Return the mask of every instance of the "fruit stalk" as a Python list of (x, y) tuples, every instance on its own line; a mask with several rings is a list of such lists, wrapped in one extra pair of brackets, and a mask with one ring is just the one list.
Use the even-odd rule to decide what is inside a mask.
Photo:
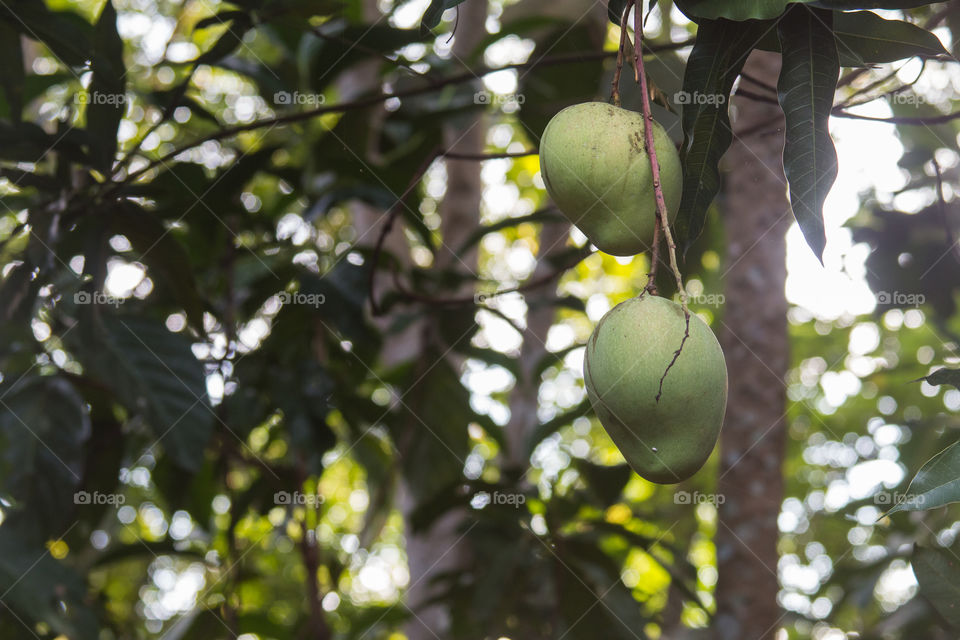
[[(685, 332), (680, 345), (663, 374), (656, 399), (658, 402), (661, 397), (664, 379), (678, 358), (689, 335), (690, 313), (687, 304), (687, 298), (676, 257), (676, 247), (669, 225), (667, 210), (660, 181), (660, 169), (655, 147), (652, 127), (653, 119), (650, 103), (650, 96), (644, 66), (642, 52), (642, 20), (640, 7), (635, 5), (635, 0), (628, 0), (625, 16), (629, 14), (630, 6), (634, 3), (634, 59), (635, 79), (639, 81), (641, 88), (641, 98), (642, 111), (645, 123), (645, 144), (650, 162), (659, 223), (658, 227), (662, 227), (667, 244), (670, 263), (676, 282), (686, 323)], [(650, 282), (654, 282), (659, 256), (653, 255), (651, 263)], [(655, 235), (654, 246), (656, 248), (659, 239)], [(623, 21), (625, 27), (626, 16)]]

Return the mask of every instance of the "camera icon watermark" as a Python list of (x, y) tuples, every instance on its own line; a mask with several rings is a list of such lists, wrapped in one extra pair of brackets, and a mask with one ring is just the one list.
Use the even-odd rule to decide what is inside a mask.
[(317, 308), (325, 303), (325, 295), (323, 294), (296, 292), (281, 292), (278, 296), (279, 300), (282, 305), (299, 305), (310, 306)]
[(123, 93), (105, 93), (97, 91), (88, 91), (78, 93), (74, 95), (74, 103), (80, 105), (111, 105), (116, 106), (125, 105), (127, 101), (127, 96)]
[(74, 304), (81, 305), (102, 305), (118, 307), (124, 303), (126, 299), (113, 296), (100, 291), (76, 291), (73, 297)]
[(325, 104), (326, 98), (323, 94), (317, 93), (305, 93), (297, 91), (290, 92), (284, 91), (279, 91), (274, 93), (273, 100), (275, 104), (287, 106), (296, 105), (319, 106)]
[(298, 491), (291, 492), (283, 491), (279, 491), (274, 493), (274, 504), (278, 506), (308, 506), (312, 507), (322, 505), (325, 500), (323, 495), (311, 493), (305, 493)]
[(925, 303), (926, 299), (925, 295), (916, 293), (907, 293), (896, 291), (891, 292), (881, 291), (876, 293), (875, 299), (878, 305), (901, 306), (910, 306), (917, 307)]
[(725, 503), (725, 498), (724, 494), (714, 493), (704, 493), (697, 491), (690, 492), (681, 490), (675, 492), (673, 498), (675, 504), (684, 505), (712, 504), (718, 506)]
[(698, 91), (691, 92), (679, 91), (673, 95), (674, 102), (679, 105), (712, 105), (717, 106), (725, 104), (727, 100), (727, 96), (723, 94), (711, 93), (702, 93)]
[(480, 90), (475, 93), (473, 99), (474, 104), (483, 105), (498, 105), (502, 106), (506, 105), (513, 106), (517, 106), (522, 105), (525, 101), (525, 94), (507, 94), (503, 95), (497, 94), (484, 90)]
[(102, 493), (98, 491), (91, 492), (83, 491), (74, 492), (73, 501), (75, 505), (108, 505), (119, 506), (125, 504), (126, 500), (124, 494), (114, 493)]

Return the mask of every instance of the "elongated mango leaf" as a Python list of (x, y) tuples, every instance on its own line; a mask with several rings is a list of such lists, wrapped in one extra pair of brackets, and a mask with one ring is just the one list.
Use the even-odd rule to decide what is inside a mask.
[(912, 567), (918, 583), (920, 592), (947, 621), (953, 627), (960, 628), (960, 562), (954, 554), (947, 550), (918, 547), (914, 549), (911, 560)]
[(93, 76), (87, 97), (86, 120), (86, 128), (92, 135), (95, 146), (92, 154), (98, 168), (102, 171), (109, 171), (116, 151), (118, 126), (126, 110), (125, 81), (125, 69), (123, 59), (123, 42), (117, 31), (117, 15), (111, 0), (107, 0), (96, 26), (96, 41), (94, 55), (92, 62)]
[[(869, 11), (835, 12), (833, 27), (841, 66), (852, 67), (886, 63), (915, 56), (929, 56), (948, 55), (937, 37), (924, 29), (906, 21), (885, 19)], [(780, 52), (780, 43), (776, 33), (772, 32), (757, 45), (758, 49)]]
[(888, 20), (868, 11), (847, 12), (834, 12), (834, 32), (841, 64), (845, 66), (858, 66), (890, 62), (914, 56), (935, 56), (948, 54), (937, 37), (923, 28), (902, 20)]
[(87, 372), (113, 391), (124, 406), (142, 416), (153, 431), (155, 439), (180, 467), (193, 472), (202, 465), (204, 448), (212, 433), (213, 417), (207, 406), (205, 378), (202, 366), (193, 355), (190, 340), (186, 335), (169, 332), (161, 321), (130, 315), (104, 315), (102, 325), (97, 331), (73, 332), (66, 337), (74, 341), (73, 349)]
[(684, 140), (681, 152), (684, 173), (682, 197), (676, 224), (678, 239), (684, 251), (693, 243), (702, 231), (707, 210), (721, 187), (719, 161), (733, 140), (728, 111), (728, 100), (733, 84), (748, 56), (765, 32), (773, 28), (772, 23), (756, 22), (737, 23), (727, 20), (705, 21), (699, 25), (696, 43), (689, 57), (683, 81), (683, 94), (686, 98), (682, 113)]
[(831, 28), (833, 15), (829, 11), (794, 5), (777, 24), (782, 54), (782, 66), (778, 82), (778, 98), (785, 115), (784, 171), (789, 185), (791, 207), (807, 243), (821, 261), (826, 241), (822, 211), (824, 201), (837, 176), (837, 157), (828, 126), (840, 67), (834, 35)]
[(913, 381), (914, 382), (925, 381), (929, 384), (934, 385), (940, 385), (949, 384), (960, 390), (960, 369), (954, 369), (942, 368), (927, 376)]
[(818, 7), (848, 11), (856, 9), (904, 9), (936, 3), (932, 0), (723, 0), (676, 0), (677, 6), (687, 17), (696, 22), (706, 19), (710, 20), (723, 19), (742, 21), (754, 19), (759, 20), (771, 19), (780, 16), (790, 3), (803, 3)]
[(960, 441), (948, 447), (936, 455), (923, 465), (911, 482), (901, 502), (888, 511), (886, 515), (890, 515), (899, 511), (914, 511), (934, 509), (960, 500)]

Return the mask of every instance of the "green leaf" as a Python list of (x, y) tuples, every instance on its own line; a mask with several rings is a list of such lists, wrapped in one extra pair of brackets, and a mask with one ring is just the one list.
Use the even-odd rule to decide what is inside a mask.
[(719, 161), (732, 142), (732, 132), (728, 112), (728, 100), (733, 84), (755, 44), (773, 25), (763, 22), (734, 23), (728, 20), (702, 21), (698, 30), (697, 40), (689, 57), (683, 81), (683, 90), (686, 95), (715, 97), (711, 100), (690, 100), (683, 105), (682, 120), (684, 140), (680, 153), (684, 171), (682, 197), (676, 223), (677, 237), (685, 252), (702, 232), (707, 210), (721, 187)]
[(92, 63), (93, 75), (87, 97), (86, 120), (86, 128), (90, 133), (95, 146), (91, 154), (98, 168), (103, 172), (109, 172), (116, 152), (118, 126), (126, 110), (125, 79), (126, 72), (123, 60), (123, 42), (117, 31), (117, 15), (111, 0), (107, 0), (96, 26), (95, 35), (96, 39)]
[(730, 0), (721, 1), (712, 0), (677, 0), (676, 4), (685, 15), (695, 22), (699, 22), (703, 19), (726, 19), (740, 21), (755, 19), (762, 20), (776, 18), (782, 14), (789, 4), (794, 3), (847, 11), (855, 9), (903, 9), (937, 3), (930, 0), (802, 0)]
[(954, 553), (948, 550), (928, 548), (916, 546), (912, 555), (911, 564), (918, 583), (920, 592), (947, 621), (953, 627), (960, 628), (960, 561)]
[(83, 473), (83, 444), (91, 434), (90, 422), (81, 398), (66, 380), (52, 376), (23, 378), (12, 384), (0, 388), (0, 490), (18, 503), (5, 518), (28, 523), (24, 529), (43, 537), (60, 535), (69, 522), (68, 518), (74, 509), (74, 492), (80, 484)]
[(778, 83), (778, 98), (785, 115), (784, 171), (788, 181), (792, 209), (807, 243), (821, 261), (826, 240), (822, 212), (824, 201), (837, 176), (837, 156), (829, 131), (828, 124), (840, 68), (835, 39), (831, 29), (832, 13), (795, 4), (778, 23), (783, 62)]
[(608, 0), (607, 10), (608, 8), (608, 17), (611, 23), (618, 26), (622, 25), (622, 20), (626, 5), (626, 0)]
[(457, 6), (465, 0), (431, 0), (430, 4), (422, 16), (420, 29), (421, 33), (426, 33), (439, 25), (444, 11)]
[(588, 491), (594, 494), (605, 507), (612, 504), (618, 499), (626, 485), (632, 476), (632, 470), (627, 464), (611, 465), (600, 465), (578, 458), (573, 461), (576, 468), (586, 481)]
[(205, 304), (198, 291), (189, 255), (177, 238), (177, 233), (169, 229), (152, 213), (129, 201), (116, 209), (108, 224), (110, 235), (121, 234), (128, 239), (135, 252), (135, 259), (146, 265), (150, 273), (184, 309), (192, 326), (202, 330)]
[(954, 369), (942, 368), (927, 376), (913, 381), (914, 382), (925, 381), (929, 384), (934, 385), (940, 385), (949, 384), (960, 390), (960, 369)]
[(77, 67), (85, 65), (92, 55), (93, 30), (90, 24), (79, 15), (68, 11), (50, 11), (44, 3), (36, 0), (9, 0), (0, 4), (0, 19), (6, 22), (15, 30), (31, 39), (41, 41), (66, 65)]
[[(0, 528), (0, 590), (3, 594), (3, 603), (21, 616), (33, 621), (46, 623), (56, 633), (74, 640), (96, 640), (99, 635), (99, 626), (94, 614), (87, 606), (87, 588), (80, 576), (51, 557), (40, 540), (25, 541), (12, 527), (5, 525)], [(21, 627), (18, 637), (38, 637), (32, 634), (25, 636)]]
[(242, 12), (236, 12), (219, 38), (209, 49), (195, 59), (192, 64), (197, 65), (214, 63), (230, 54), (241, 45), (245, 34), (253, 25), (251, 17), (247, 14)]
[(834, 32), (841, 64), (845, 66), (857, 66), (890, 62), (914, 56), (935, 56), (948, 54), (937, 37), (928, 31), (911, 23), (900, 20), (888, 20), (868, 11), (848, 12), (834, 12)]
[(129, 315), (104, 315), (101, 327), (88, 327), (93, 318), (88, 318), (85, 332), (72, 332), (66, 335), (84, 368), (102, 384), (112, 389), (121, 403), (131, 411), (143, 416), (166, 453), (182, 468), (192, 471), (198, 470), (203, 461), (204, 448), (213, 431), (213, 416), (207, 405), (204, 369), (192, 354), (190, 338), (181, 333), (171, 333), (159, 320)]
[(0, 55), (4, 61), (4, 65), (0, 65), (0, 87), (2, 87), (7, 100), (9, 116), (14, 122), (20, 122), (24, 98), (25, 71), (20, 34), (8, 23), (0, 22)]
[(911, 482), (901, 502), (896, 505), (887, 512), (888, 516), (899, 511), (914, 511), (934, 509), (955, 502), (960, 502), (960, 442), (957, 442), (937, 454), (923, 465)]

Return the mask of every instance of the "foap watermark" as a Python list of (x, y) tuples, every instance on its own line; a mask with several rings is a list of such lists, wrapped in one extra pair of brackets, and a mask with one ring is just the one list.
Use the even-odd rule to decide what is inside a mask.
[(317, 293), (291, 292), (281, 292), (278, 296), (280, 303), (284, 305), (297, 305), (310, 306), (317, 308), (325, 303), (325, 295)]
[(485, 105), (489, 104), (498, 105), (521, 105), (525, 102), (525, 98), (524, 94), (506, 94), (502, 95), (493, 93), (486, 90), (479, 90), (474, 95), (474, 104)]
[(702, 504), (712, 504), (716, 506), (722, 505), (725, 501), (725, 495), (717, 493), (704, 493), (697, 491), (690, 492), (682, 490), (674, 492), (674, 503), (682, 505), (685, 504), (691, 504), (695, 505)]
[(876, 301), (878, 305), (903, 306), (912, 306), (917, 307), (925, 303), (925, 295), (917, 293), (909, 293), (897, 291), (890, 292), (884, 291), (876, 292)]
[(687, 293), (687, 299), (688, 303), (700, 306), (706, 306), (719, 307), (725, 304), (725, 294), (705, 294), (707, 293), (691, 294)]
[(125, 302), (125, 298), (116, 297), (101, 291), (76, 291), (73, 298), (75, 304), (80, 305), (101, 305), (118, 307)]
[(119, 506), (125, 504), (125, 495), (117, 493), (102, 493), (98, 491), (91, 492), (83, 491), (78, 491), (74, 493), (73, 500), (75, 505), (108, 505)]
[(125, 93), (107, 93), (96, 91), (88, 91), (75, 94), (74, 99), (75, 104), (82, 105), (111, 105), (116, 106), (125, 105), (127, 101), (127, 97)]
[(526, 503), (526, 496), (522, 493), (507, 493), (496, 491), (492, 493), (481, 491), (475, 494), (471, 503), (478, 508), (482, 508), (488, 504), (513, 506), (514, 508), (518, 508)]
[(283, 491), (279, 491), (274, 493), (274, 504), (278, 506), (317, 506), (324, 503), (324, 496), (312, 493), (306, 493), (298, 491), (291, 492)]
[(889, 103), (896, 105), (907, 105), (918, 106), (928, 104), (928, 100), (924, 96), (911, 92), (906, 92), (891, 93), (888, 97)]
[(896, 492), (879, 492), (874, 497), (874, 503), (879, 506), (892, 507), (896, 505), (900, 505), (905, 508), (911, 508), (922, 509), (926, 501), (926, 497), (922, 495), (907, 494)]
[(674, 103), (680, 105), (721, 105), (725, 104), (727, 100), (727, 95), (720, 93), (702, 93), (698, 91), (691, 92), (679, 91), (673, 95)]
[(316, 106), (323, 105), (326, 100), (325, 95), (318, 93), (307, 93), (296, 91), (291, 92), (283, 91), (274, 92), (273, 100), (276, 105), (301, 105)]

